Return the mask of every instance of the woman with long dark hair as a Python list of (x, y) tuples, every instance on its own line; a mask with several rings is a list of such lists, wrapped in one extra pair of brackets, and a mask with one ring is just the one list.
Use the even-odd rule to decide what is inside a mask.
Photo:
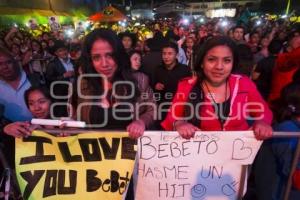
[(141, 62), (142, 56), (141, 52), (136, 50), (133, 50), (128, 53), (130, 59), (131, 67), (132, 71), (135, 72), (140, 71), (141, 66)]
[(132, 73), (129, 58), (124, 49), (121, 42), (117, 36), (113, 31), (106, 29), (96, 29), (87, 35), (83, 44), (82, 59), (82, 73), (78, 80), (78, 85), (77, 116), (78, 119), (86, 122), (94, 127), (113, 130), (127, 130), (132, 137), (136, 138), (142, 135), (145, 129), (152, 124), (154, 116), (155, 103), (154, 103), (152, 91), (149, 85), (149, 80), (143, 73)]
[(208, 131), (236, 131), (247, 130), (250, 128), (249, 121), (253, 121), (252, 127), (256, 138), (261, 139), (269, 138), (272, 134), (272, 129), (270, 125), (272, 120), (272, 113), (263, 99), (257, 90), (254, 84), (249, 78), (239, 75), (232, 74), (232, 72), (238, 65), (238, 56), (235, 44), (230, 38), (222, 36), (218, 36), (207, 40), (204, 44), (197, 58), (194, 69), (196, 73), (195, 77), (182, 80), (178, 85), (177, 92), (173, 100), (173, 104), (169, 113), (161, 125), (166, 130), (177, 130), (181, 136), (185, 138), (190, 138), (194, 136), (195, 132), (199, 130)]

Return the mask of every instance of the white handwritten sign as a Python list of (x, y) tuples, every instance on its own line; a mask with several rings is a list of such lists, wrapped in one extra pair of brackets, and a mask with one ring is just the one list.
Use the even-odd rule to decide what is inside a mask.
[(169, 199), (203, 199), (207, 200), (236, 199), (241, 194), (240, 188), (244, 183), (242, 175), (242, 165), (247, 165), (252, 163), (262, 142), (256, 140), (253, 135), (253, 131), (245, 131), (241, 132), (198, 132), (192, 140), (185, 140), (180, 137), (177, 132), (148, 132), (139, 139), (138, 150), (138, 164), (135, 171), (135, 176), (137, 176), (136, 195), (136, 200)]

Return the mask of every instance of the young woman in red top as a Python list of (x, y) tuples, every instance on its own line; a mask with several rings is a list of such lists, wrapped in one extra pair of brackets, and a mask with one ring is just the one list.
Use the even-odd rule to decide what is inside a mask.
[[(206, 42), (197, 57), (198, 58), (195, 66), (196, 76), (192, 78), (188, 78), (184, 79), (178, 84), (177, 93), (174, 98), (171, 108), (166, 118), (161, 124), (165, 130), (176, 130), (184, 138), (190, 138), (194, 136), (195, 132), (199, 130), (208, 131), (240, 131), (252, 128), (257, 139), (265, 139), (271, 137), (272, 133), (272, 129), (270, 125), (272, 120), (272, 113), (263, 99), (257, 90), (254, 84), (249, 78), (239, 75), (234, 75), (231, 73), (234, 68), (238, 66), (238, 58), (234, 43), (229, 37), (219, 36), (210, 39)], [(252, 123), (252, 127), (248, 124)]]

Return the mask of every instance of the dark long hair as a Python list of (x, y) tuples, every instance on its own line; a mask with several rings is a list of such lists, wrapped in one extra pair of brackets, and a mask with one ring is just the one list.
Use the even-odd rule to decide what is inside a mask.
[[(131, 60), (131, 58), (134, 54), (138, 54), (142, 59), (142, 53), (140, 51), (136, 50), (132, 50), (128, 52), (128, 55)], [(142, 66), (139, 66), (141, 67), (137, 70), (136, 71), (140, 71)], [(136, 70), (130, 69), (133, 71), (134, 71)], [(131, 66), (131, 63), (130, 64)]]
[[(204, 94), (203, 90), (201, 86), (202, 81), (206, 79), (203, 69), (201, 66), (208, 51), (217, 46), (227, 46), (231, 51), (233, 55), (233, 66), (232, 71), (234, 71), (238, 66), (239, 61), (238, 58), (238, 54), (236, 48), (236, 46), (233, 40), (226, 36), (215, 36), (211, 38), (205, 41), (205, 42), (196, 52), (196, 60), (194, 65), (194, 69), (197, 77), (197, 81), (191, 91), (192, 92), (196, 95), (195, 98), (191, 99), (189, 97), (188, 102), (194, 105), (195, 105), (200, 102), (203, 102), (204, 98)], [(200, 122), (200, 118), (199, 120), (195, 115), (189, 122), (196, 126), (199, 126)], [(190, 116), (190, 107), (186, 105), (185, 112), (185, 116)], [(198, 112), (199, 114), (199, 111), (195, 111)]]
[(201, 80), (205, 79), (205, 75), (204, 74), (203, 69), (201, 66), (206, 55), (208, 51), (217, 46), (227, 46), (231, 51), (233, 55), (233, 66), (232, 71), (235, 71), (238, 66), (239, 61), (238, 56), (237, 48), (236, 45), (233, 40), (226, 36), (214, 36), (206, 41), (197, 51), (196, 60), (194, 65), (194, 69), (199, 79)]
[(33, 43), (34, 43), (38, 44), (40, 49), (39, 50), (38, 52), (35, 52), (42, 55), (44, 50), (43, 49), (43, 48), (40, 41), (39, 41), (35, 39), (33, 39), (33, 41), (32, 39), (30, 44), (31, 46), (32, 51), (33, 49), (32, 45), (33, 47)]
[[(98, 40), (103, 40), (108, 42), (111, 46), (113, 50), (113, 58), (117, 65), (116, 71), (112, 79), (112, 84), (116, 81), (130, 81), (134, 83), (135, 87), (133, 92), (134, 94), (133, 98), (129, 101), (135, 101), (140, 94), (139, 90), (138, 90), (136, 82), (131, 73), (130, 62), (128, 55), (127, 55), (123, 46), (121, 42), (117, 36), (112, 30), (106, 29), (100, 28), (102, 29), (96, 29), (88, 34), (85, 38), (83, 45), (82, 54), (82, 70), (83, 74), (96, 74), (98, 73), (95, 69), (92, 62), (91, 55), (91, 50), (94, 43)], [(88, 85), (90, 85), (93, 89), (96, 95), (103, 94), (103, 88), (102, 81), (98, 78), (87, 78)], [(122, 85), (122, 87), (119, 83), (117, 88), (116, 86), (116, 94), (121, 95), (127, 94), (131, 94), (132, 88), (128, 85)]]

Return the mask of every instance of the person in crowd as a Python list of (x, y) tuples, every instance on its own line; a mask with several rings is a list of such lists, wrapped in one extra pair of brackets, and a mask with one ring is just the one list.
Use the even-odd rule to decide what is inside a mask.
[(0, 99), (0, 103), (5, 107), (4, 117), (13, 122), (16, 121), (24, 121), (28, 120), (32, 118), (32, 116), (25, 104), (23, 97), (26, 90), (33, 85), (35, 86), (40, 84), (39, 80), (36, 76), (32, 75), (27, 75), (21, 68), (20, 64), (14, 58), (12, 54), (6, 49), (0, 47), (0, 92), (1, 94)]
[(277, 32), (276, 31), (275, 38), (275, 39), (281, 41), (282, 45), (287, 39), (287, 30), (281, 30)]
[[(96, 29), (87, 35), (84, 41), (82, 55), (83, 60), (82, 71), (82, 75), (87, 77), (77, 79), (80, 92), (77, 101), (77, 119), (85, 122), (95, 128), (109, 130), (126, 130), (131, 138), (137, 138), (143, 135), (144, 131), (152, 126), (156, 107), (153, 97), (153, 93), (149, 83), (148, 77), (139, 72), (132, 73), (129, 57), (126, 53), (122, 43), (114, 32), (108, 29)], [(132, 180), (125, 199), (134, 199)], [(96, 78), (90, 77), (92, 75), (99, 75)], [(87, 98), (92, 96), (93, 99)]]
[(182, 64), (187, 65), (187, 58), (185, 52), (183, 48), (183, 44), (185, 43), (186, 37), (185, 28), (182, 26), (178, 26), (176, 30), (177, 30), (176, 34), (172, 35), (174, 34), (169, 35), (167, 34), (165, 38), (167, 39), (165, 40), (172, 42), (177, 43), (178, 46), (177, 61)]
[(233, 31), (234, 27), (233, 27), (229, 29), (227, 33), (227, 36), (232, 39), (233, 39)]
[[(53, 50), (55, 54), (55, 58), (47, 65), (45, 74), (47, 83), (52, 89), (53, 93), (56, 97), (55, 96), (55, 100), (60, 103), (66, 103), (68, 99), (69, 87), (68, 83), (72, 84), (75, 80), (75, 75), (76, 67), (71, 59), (70, 60), (68, 47), (65, 45), (64, 41), (57, 40), (54, 45)], [(68, 115), (67, 108), (66, 104), (61, 106), (55, 106), (55, 112), (57, 117), (67, 117)], [(67, 83), (60, 83), (56, 81), (63, 81)]]
[(129, 53), (129, 57), (132, 71), (140, 71), (141, 65), (141, 57), (142, 57), (140, 52), (135, 50), (134, 50), (130, 52)]
[[(82, 54), (81, 48), (81, 44), (76, 42), (72, 43), (70, 45), (70, 56), (71, 60), (75, 61), (74, 62), (78, 61), (81, 57), (81, 52)], [(75, 65), (76, 66), (79, 66), (77, 65), (76, 64), (75, 62)]]
[(260, 50), (255, 54), (254, 55), (254, 62), (257, 63), (264, 58), (268, 57), (269, 55), (268, 47), (271, 41), (272, 40), (270, 40), (268, 35), (264, 35), (260, 41), (259, 48)]
[(287, 36), (287, 40), (284, 46), (284, 52), (290, 52), (294, 50), (296, 48), (297, 48), (298, 45), (300, 41), (299, 40), (300, 33), (298, 31), (294, 31), (288, 34), (290, 35)]
[[(27, 107), (32, 115), (33, 118), (44, 119), (51, 119), (50, 106), (51, 108), (52, 98), (48, 88), (44, 87), (36, 86), (38, 87), (31, 87), (27, 90), (25, 91), (24, 95), (24, 99)], [(30, 121), (19, 121), (17, 122), (11, 123), (5, 126), (4, 128), (4, 132), (8, 135), (19, 138), (20, 137), (26, 137), (30, 135), (34, 129), (34, 128), (30, 123)]]
[(123, 32), (119, 34), (119, 36), (120, 40), (121, 40), (126, 52), (128, 53), (135, 48), (137, 40), (136, 35), (127, 31), (125, 32)]
[(176, 43), (177, 43), (178, 46), (177, 61), (182, 64), (187, 65), (187, 58), (185, 52), (182, 47), (182, 46), (184, 43), (186, 38), (185, 33), (185, 28), (182, 26), (178, 26), (173, 29), (174, 32), (169, 32), (167, 33), (165, 38), (169, 41)]
[(238, 46), (237, 44), (237, 49), (239, 60), (239, 64), (237, 68), (233, 71), (233, 73), (238, 74), (244, 75), (248, 77), (250, 77), (252, 73), (254, 65), (253, 54), (251, 51), (251, 49), (248, 45), (244, 44), (239, 44)]
[[(235, 75), (231, 73), (238, 65), (238, 56), (235, 43), (229, 38), (224, 36), (220, 36), (209, 39), (204, 45), (195, 65), (196, 77), (183, 79), (178, 85), (177, 92), (174, 97), (171, 108), (166, 118), (161, 124), (165, 130), (176, 130), (184, 138), (190, 138), (194, 136), (195, 132), (200, 130), (207, 131), (219, 131), (248, 130), (250, 127), (247, 120), (253, 120), (252, 128), (257, 139), (265, 139), (272, 136), (272, 129), (270, 125), (272, 120), (272, 113), (263, 99), (260, 95), (252, 81), (245, 76)], [(246, 106), (248, 111), (246, 115), (237, 117), (242, 105)], [(188, 105), (193, 104), (193, 109)]]
[(192, 38), (194, 42), (194, 45), (196, 43), (197, 39), (197, 32), (194, 30), (190, 31), (188, 34), (188, 38)]
[[(178, 52), (178, 47), (176, 43), (170, 42), (168, 42), (163, 45), (162, 50), (162, 56), (163, 64), (156, 69), (154, 86), (155, 90), (159, 95), (158, 104), (166, 103), (170, 103), (176, 91), (178, 82), (183, 78), (190, 76), (191, 76), (191, 70), (188, 68), (189, 67), (178, 62), (176, 56)], [(165, 118), (166, 113), (164, 112), (163, 111), (161, 120)], [(169, 104), (163, 107), (166, 111), (170, 105)]]
[(243, 27), (241, 26), (237, 26), (233, 28), (233, 40), (234, 40), (236, 44), (246, 44), (246, 42), (244, 38), (245, 31)]
[(11, 46), (10, 50), (14, 56), (15, 59), (21, 61), (22, 61), (22, 54), (20, 48), (21, 50), (20, 45), (16, 44), (13, 43)]
[(48, 32), (43, 32), (41, 36), (42, 36), (42, 40), (47, 41), (48, 41), (51, 36), (50, 35)]
[[(255, 183), (255, 190), (257, 199), (283, 199), (289, 176), (291, 172), (292, 163), (296, 147), (298, 142), (298, 138), (285, 137), (287, 138), (273, 138), (264, 142), (257, 156), (256, 157), (253, 170)], [(283, 89), (279, 100), (274, 109), (277, 123), (274, 126), (274, 131), (285, 132), (300, 132), (300, 83), (292, 82)], [(293, 186), (290, 195), (290, 199), (299, 199), (300, 195), (299, 179), (300, 169), (300, 161), (293, 175)]]
[(144, 73), (149, 77), (151, 86), (154, 87), (155, 76), (155, 72), (158, 66), (160, 66), (162, 63), (161, 49), (162, 45), (165, 41), (163, 37), (156, 37), (146, 40), (146, 46), (151, 50), (142, 57), (142, 67), (143, 65), (142, 72)]
[(186, 33), (185, 35), (186, 31), (186, 30), (184, 26), (179, 26), (178, 29), (178, 35), (180, 39), (186, 36)]
[[(16, 122), (9, 121), (4, 118), (3, 131), (4, 134), (0, 136), (0, 142), (3, 142), (4, 147), (3, 151), (10, 167), (14, 170), (15, 145), (14, 138), (18, 138), (31, 136), (33, 131), (37, 129), (53, 129), (56, 127), (52, 126), (34, 125), (30, 123), (31, 118), (24, 121), (14, 121)], [(52, 98), (48, 88), (44, 86), (33, 86), (25, 91), (24, 96), (24, 100), (27, 107), (33, 118), (42, 119), (52, 119), (51, 108)], [(58, 136), (68, 136), (69, 134), (65, 132), (66, 128), (64, 123), (58, 127), (62, 130)]]
[(5, 43), (9, 49), (10, 47), (11, 49), (12, 44), (15, 44), (20, 45), (21, 43), (21, 41), (18, 36), (15, 35), (19, 32), (17, 31), (19, 31), (17, 27), (13, 26), (12, 27), (9, 31), (5, 36), (4, 39)]
[(45, 54), (44, 49), (40, 41), (39, 41), (35, 39), (33, 39), (32, 41), (31, 39), (31, 44), (30, 44), (32, 52), (32, 58), (35, 59), (43, 59)]
[(299, 56), (300, 58), (300, 36), (296, 36), (291, 39), (290, 44), (291, 48), (292, 48), (291, 52), (284, 53), (278, 54), (276, 61), (275, 67), (273, 69), (272, 74), (272, 78), (271, 89), (269, 99), (268, 101), (272, 104), (272, 102), (279, 98), (282, 88), (283, 88), (292, 81), (293, 77), (296, 72), (300, 67)]
[(46, 40), (42, 40), (41, 43), (42, 48), (45, 53), (45, 51), (48, 52), (49, 50), (48, 41)]
[(253, 54), (257, 53), (259, 49), (259, 45), (260, 37), (259, 32), (258, 32), (254, 31), (256, 32), (251, 32), (249, 36), (249, 40), (248, 45), (250, 47), (251, 51)]
[(69, 54), (68, 48), (63, 41), (57, 40), (54, 45), (53, 48), (54, 54), (55, 52), (55, 57), (53, 61), (48, 64), (46, 72), (46, 77), (49, 84), (50, 84), (55, 81), (71, 81), (74, 76), (74, 68), (73, 61), (70, 59)]
[(199, 46), (201, 46), (204, 42), (208, 35), (208, 31), (206, 26), (204, 25), (203, 25), (199, 27), (198, 32), (196, 45)]
[(50, 27), (52, 32), (58, 32), (59, 31), (61, 27), (59, 23), (57, 22), (55, 17), (52, 16), (52, 18), (51, 16), (49, 21)]
[(54, 54), (54, 49), (53, 49), (55, 45), (55, 39), (53, 38), (49, 38), (47, 42), (48, 42), (49, 52), (52, 54)]
[(61, 31), (55, 32), (53, 33), (55, 38), (55, 40), (61, 41), (65, 41), (70, 38), (67, 38), (64, 32), (65, 31), (59, 30)]
[(185, 41), (183, 49), (184, 49), (187, 59), (187, 65), (191, 68), (192, 68), (191, 63), (192, 65), (192, 59), (195, 59), (193, 58), (194, 52), (195, 40), (191, 37), (187, 37), (186, 41)]
[(268, 49), (269, 53), (270, 51), (270, 55), (266, 58), (265, 58), (260, 61), (259, 61), (252, 74), (252, 80), (255, 81), (257, 88), (262, 96), (267, 101), (270, 93), (272, 78), (271, 74), (272, 74), (273, 67), (274, 68), (277, 57), (282, 48), (282, 44), (279, 40), (274, 40), (269, 44)]
[(179, 31), (178, 29), (179, 27), (175, 25), (171, 27), (170, 28), (166, 34), (166, 36), (165, 36), (167, 40), (171, 40), (176, 41), (180, 40)]
[(141, 55), (144, 55), (144, 42), (141, 40), (137, 40), (135, 47), (135, 50), (141, 52)]
[(187, 65), (187, 57), (185, 53), (185, 52), (182, 47), (181, 47), (183, 43), (185, 40), (185, 38), (182, 38), (182, 40), (177, 41), (178, 48), (177, 59), (178, 62), (184, 65)]
[(36, 73), (40, 75), (42, 80), (44, 80), (44, 75), (47, 62), (47, 57), (43, 57), (48, 55), (45, 54), (45, 53), (41, 44), (38, 40), (32, 40), (31, 43), (31, 61), (29, 62), (30, 68), (31, 73)]
[[(82, 75), (99, 75), (95, 78), (89, 77), (78, 78), (79, 89), (81, 94), (78, 98), (77, 113), (77, 118), (95, 127), (113, 130), (127, 130), (132, 138), (136, 138), (142, 135), (145, 129), (149, 128), (153, 122), (154, 116), (155, 103), (153, 99), (153, 93), (149, 83), (149, 79), (141, 72), (132, 73), (130, 66), (130, 61), (120, 41), (117, 36), (113, 31), (106, 29), (96, 29), (87, 35), (83, 45), (82, 58), (83, 58)], [(126, 109), (130, 112), (120, 112), (119, 118), (112, 114), (120, 110), (118, 109)], [(92, 95), (94, 99), (85, 98)]]

